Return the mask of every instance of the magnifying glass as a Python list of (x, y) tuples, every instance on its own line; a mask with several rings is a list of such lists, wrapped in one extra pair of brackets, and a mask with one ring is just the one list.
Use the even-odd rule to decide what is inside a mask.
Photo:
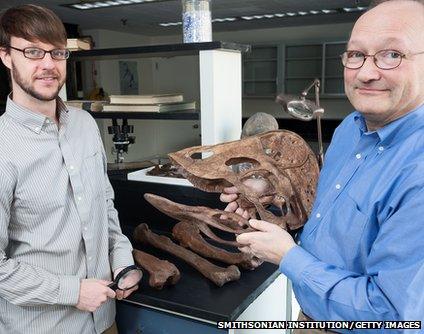
[(121, 271), (118, 274), (115, 278), (113, 282), (108, 285), (108, 287), (115, 291), (118, 290), (129, 290), (136, 286), (141, 280), (143, 275), (142, 270), (135, 265), (132, 265), (125, 268)]

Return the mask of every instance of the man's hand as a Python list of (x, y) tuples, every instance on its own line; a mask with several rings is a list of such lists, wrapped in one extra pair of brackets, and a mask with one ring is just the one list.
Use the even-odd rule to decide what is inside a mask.
[(283, 257), (287, 254), (289, 250), (296, 246), (295, 242), (288, 232), (276, 225), (262, 220), (251, 219), (249, 222), (250, 226), (258, 230), (258, 232), (254, 232), (244, 233), (237, 236), (237, 242), (246, 245), (240, 248), (241, 251), (250, 253), (263, 260), (279, 265)]
[(79, 298), (78, 302), (76, 306), (79, 310), (93, 312), (99, 308), (109, 298), (115, 298), (115, 292), (107, 286), (112, 282), (96, 279), (81, 279)]
[[(237, 202), (236, 201), (238, 198), (238, 189), (235, 187), (226, 187), (228, 188), (224, 188), (224, 192), (220, 194), (220, 200), (225, 203), (229, 203), (224, 210), (228, 212), (234, 212), (242, 216), (247, 219), (251, 218), (247, 210), (245, 210), (239, 207)], [(227, 217), (223, 215), (221, 217), (222, 219), (226, 219)]]
[[(127, 298), (132, 292), (137, 291), (139, 287), (138, 288), (138, 285), (128, 290), (121, 290), (117, 289), (116, 292), (116, 299), (121, 300), (124, 298)], [(114, 272), (114, 278), (118, 275), (120, 271), (121, 271), (126, 267), (119, 267), (121, 268), (117, 268)], [(136, 279), (138, 280), (139, 278), (137, 277)], [(128, 277), (129, 279), (131, 278), (129, 277)]]
[[(237, 202), (239, 190), (234, 186), (225, 188), (223, 192), (220, 196), (221, 201), (228, 204), (224, 210), (230, 212), (234, 212), (242, 216), (247, 219), (253, 218), (255, 217), (251, 217), (247, 210), (243, 209), (239, 207)], [(266, 193), (270, 186), (267, 180), (262, 178), (249, 178), (242, 182), (247, 187), (254, 193), (260, 197), (262, 195)], [(220, 218), (224, 219), (227, 217), (223, 216)]]

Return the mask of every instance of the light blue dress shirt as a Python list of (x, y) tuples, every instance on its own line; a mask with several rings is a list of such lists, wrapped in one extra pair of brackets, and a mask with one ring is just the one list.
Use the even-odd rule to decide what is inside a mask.
[(312, 213), (299, 238), (299, 245), (290, 250), (280, 263), (280, 270), (292, 281), (295, 294), (303, 311), (315, 320), (424, 320), (424, 105), (376, 131), (367, 131), (364, 118), (360, 113), (355, 112), (348, 116), (336, 130), (327, 152), (319, 181), (316, 199)]

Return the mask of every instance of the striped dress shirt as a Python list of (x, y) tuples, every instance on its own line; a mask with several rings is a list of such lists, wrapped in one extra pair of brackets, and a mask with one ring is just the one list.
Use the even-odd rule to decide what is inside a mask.
[(106, 173), (106, 159), (100, 135), (94, 119), (85, 111), (65, 106), (61, 100), (57, 99), (57, 113), (59, 117), (59, 125), (44, 115), (17, 105), (9, 96), (4, 115), (0, 117), (0, 333), (14, 334), (21, 333), (78, 333), (100, 333), (112, 325), (115, 315), (115, 301), (110, 299), (93, 313), (80, 311), (74, 306), (78, 303), (81, 278), (93, 278), (111, 280), (112, 272), (117, 268), (133, 264), (130, 241), (122, 234), (113, 201), (114, 195)]

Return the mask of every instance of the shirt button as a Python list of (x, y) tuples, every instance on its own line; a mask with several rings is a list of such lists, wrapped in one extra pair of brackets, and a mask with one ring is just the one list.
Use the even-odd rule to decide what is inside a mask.
[(341, 185), (340, 184), (336, 184), (335, 188), (339, 190), (341, 187)]
[(384, 151), (384, 147), (383, 146), (379, 146), (378, 149), (380, 152)]
[(357, 160), (361, 159), (361, 154), (359, 153), (357, 154), (356, 155), (356, 159), (359, 159)]
[(82, 197), (81, 196), (77, 196), (77, 200), (80, 201), (82, 200)]
[(91, 261), (92, 259), (91, 255), (89, 258), (88, 256), (88, 260)]
[(40, 131), (40, 127), (36, 127), (35, 126), (34, 131), (39, 132)]
[(86, 227), (83, 228), (85, 232), (86, 231), (89, 229)]
[(71, 164), (69, 168), (71, 169), (69, 170), (74, 170), (74, 166), (72, 165)]
[(319, 214), (318, 212), (316, 215), (316, 219), (317, 217), (319, 219), (321, 216), (320, 212)]

